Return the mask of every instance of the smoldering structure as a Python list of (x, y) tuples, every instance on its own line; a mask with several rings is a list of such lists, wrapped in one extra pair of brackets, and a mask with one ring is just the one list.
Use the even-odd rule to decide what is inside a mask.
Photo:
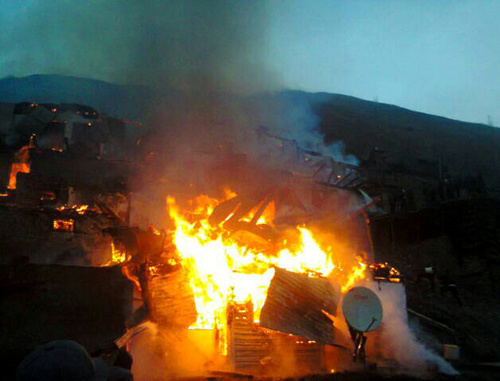
[(25, 354), (36, 346), (60, 338), (71, 338), (83, 344), (91, 352), (107, 347), (125, 328), (125, 321), (132, 311), (133, 287), (123, 276), (119, 268), (110, 266), (126, 260), (125, 248), (114, 237), (113, 232), (127, 227), (128, 199), (127, 183), (130, 171), (130, 163), (122, 159), (129, 145), (136, 143), (125, 140), (126, 123), (101, 114), (91, 107), (77, 104), (47, 104), (21, 103), (17, 104), (2, 104), (2, 117), (1, 178), (2, 196), (0, 200), (2, 285), (5, 293), (2, 303), (3, 331), (2, 362), (6, 367), (7, 374), (13, 375), (16, 365)]

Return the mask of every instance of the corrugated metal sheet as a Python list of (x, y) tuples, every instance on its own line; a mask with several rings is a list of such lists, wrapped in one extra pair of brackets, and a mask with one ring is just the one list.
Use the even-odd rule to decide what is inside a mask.
[(320, 344), (334, 344), (334, 331), (333, 322), (321, 311), (325, 311), (331, 315), (335, 315), (338, 301), (340, 296), (340, 291), (335, 289), (328, 280), (321, 278), (311, 278), (306, 275), (293, 273), (280, 269), (276, 269), (275, 276), (271, 282), (266, 301), (260, 316), (261, 326), (269, 329), (292, 334), (312, 340)]
[(171, 272), (158, 271), (158, 273), (153, 273), (149, 272), (147, 275), (147, 287), (146, 292), (152, 320), (161, 325), (170, 325), (188, 327), (196, 321), (197, 315), (194, 298), (187, 274), (181, 269), (176, 269)]

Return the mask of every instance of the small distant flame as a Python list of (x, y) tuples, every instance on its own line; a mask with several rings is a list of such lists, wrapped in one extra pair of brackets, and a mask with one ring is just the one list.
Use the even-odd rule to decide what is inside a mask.
[[(107, 261), (99, 265), (101, 267), (107, 267), (125, 264), (130, 257), (127, 253), (124, 247), (121, 243), (116, 243), (112, 241), (109, 248), (110, 259)], [(140, 285), (139, 280), (130, 270), (127, 266), (122, 266), (122, 274), (130, 280), (137, 286), (139, 290), (141, 289)]]
[(150, 226), (148, 228), (150, 232), (156, 235), (161, 235), (161, 231), (157, 229), (152, 225), (148, 225)]
[[(127, 266), (122, 266), (121, 269), (122, 274), (128, 279), (133, 282), (138, 291), (141, 292), (142, 290), (138, 276), (132, 272), (130, 268)], [(104, 265), (107, 266), (109, 266), (109, 264)]]
[(76, 211), (80, 214), (84, 214), (88, 209), (88, 205), (82, 205), (78, 207), (76, 207)]
[(9, 180), (8, 189), (12, 189), (10, 190), (16, 189), (17, 183), (17, 174), (20, 173), (29, 173), (30, 171), (30, 164), (24, 163), (12, 163), (11, 168), (11, 170)]
[(29, 146), (24, 146), (15, 154), (14, 161), (11, 166), (11, 169), (9, 179), (8, 189), (12, 190), (16, 189), (17, 183), (17, 173), (30, 173), (29, 150)]
[(395, 268), (391, 266), (387, 263), (374, 263), (370, 265), (370, 270), (373, 275), (373, 279), (377, 281), (388, 281), (394, 283), (398, 283), (402, 281), (401, 273)]

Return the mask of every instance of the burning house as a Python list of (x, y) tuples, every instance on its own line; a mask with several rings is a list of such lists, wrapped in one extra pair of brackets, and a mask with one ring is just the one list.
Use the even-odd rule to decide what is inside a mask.
[[(178, 183), (163, 191), (167, 196), (168, 221), (157, 237), (163, 237), (163, 245), (126, 264), (126, 272), (142, 293), (145, 304), (137, 313), (147, 311), (155, 327), (146, 343), (138, 337), (130, 341), (132, 354), (142, 359), (149, 350), (147, 371), (136, 366), (138, 378), (162, 378), (165, 374), (190, 376), (217, 375), (292, 376), (352, 369), (353, 345), (358, 360), (364, 361), (365, 347), (371, 361), (391, 361), (391, 343), (385, 343), (386, 351), (379, 349), (385, 333), (368, 334), (369, 339), (345, 322), (340, 306), (343, 295), (355, 286), (363, 285), (372, 289), (403, 325), (406, 314), (402, 276), (388, 264), (375, 264), (367, 213), (374, 201), (358, 189), (363, 182), (361, 170), (309, 151), (297, 161), (298, 145), (284, 144), (282, 139), (268, 135), (261, 147), (277, 146), (271, 152), (274, 156), (267, 168), (229, 150), (213, 162), (203, 160), (208, 179), (222, 179), (218, 187), (209, 187), (208, 193), (190, 197), (192, 186), (188, 177), (184, 188)], [(397, 304), (389, 297), (379, 296), (385, 292), (397, 297)], [(362, 344), (355, 342), (358, 335), (363, 338)], [(226, 161), (227, 156), (240, 158)], [(293, 168), (293, 173), (282, 168)]]
[[(294, 141), (279, 137), (262, 128), (258, 129), (259, 158), (218, 145), (213, 152), (189, 152), (190, 172), (184, 170), (167, 179), (147, 173), (147, 168), (157, 169), (165, 162), (153, 152), (128, 151), (137, 161), (122, 161), (123, 153), (136, 146), (103, 122), (97, 111), (82, 106), (68, 105), (45, 105), (42, 111), (29, 113), (14, 124), (18, 133), (9, 135), (25, 141), (11, 153), (10, 168), (3, 180), (5, 191), (0, 202), (0, 220), (3, 224), (2, 251), (13, 253), (1, 259), (5, 263), (19, 262), (19, 258), (27, 258), (32, 266), (51, 266), (55, 264), (92, 269), (104, 275), (103, 268), (118, 269), (129, 286), (113, 303), (121, 318), (110, 322), (117, 346), (127, 348), (134, 357), (134, 373), (137, 379), (159, 379), (194, 376), (230, 377), (244, 375), (282, 377), (364, 368), (366, 361), (392, 365), (399, 340), (388, 327), (386, 315), (407, 329), (408, 341), (412, 338), (406, 323), (405, 293), (401, 273), (387, 264), (376, 264), (368, 217), (376, 202), (361, 189), (365, 181), (362, 169), (310, 150), (304, 150)], [(362, 304), (354, 314), (374, 321), (361, 329), (345, 319), (342, 304), (344, 295), (359, 286), (367, 287), (379, 301), (385, 315), (370, 315)], [(47, 340), (73, 336), (68, 322), (67, 329), (43, 336)], [(148, 181), (147, 186), (128, 181), (131, 173), (137, 177), (138, 171)], [(85, 342), (92, 349), (104, 344), (102, 338)], [(24, 104), (18, 110), (36, 110), (41, 106)], [(54, 113), (65, 118), (65, 123), (54, 120)], [(143, 190), (155, 190), (156, 199)], [(15, 286), (17, 281), (15, 277), (9, 281)], [(375, 332), (364, 334), (380, 326)]]

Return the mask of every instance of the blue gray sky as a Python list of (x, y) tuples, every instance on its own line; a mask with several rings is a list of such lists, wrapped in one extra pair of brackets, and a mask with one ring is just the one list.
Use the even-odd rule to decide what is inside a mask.
[(500, 125), (500, 0), (354, 0), (194, 1), (82, 0), (0, 0), (0, 76), (39, 74), (63, 74), (100, 79), (120, 83), (141, 83), (195, 90), (203, 88), (240, 92), (287, 88), (318, 92), (332, 92), (393, 104), (415, 110), (466, 121), (487, 123), (489, 114), (494, 124)]

